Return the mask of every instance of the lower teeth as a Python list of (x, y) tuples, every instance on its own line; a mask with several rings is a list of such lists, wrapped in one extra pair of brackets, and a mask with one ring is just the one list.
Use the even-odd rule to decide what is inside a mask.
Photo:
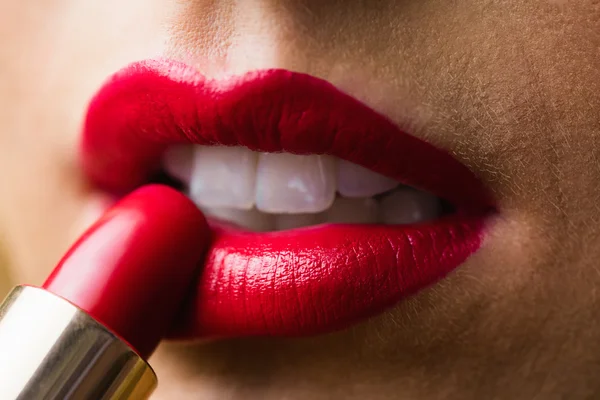
[(428, 221), (439, 217), (441, 213), (441, 205), (439, 199), (429, 194), (406, 187), (399, 187), (377, 201), (375, 198), (351, 198), (337, 197), (332, 206), (324, 212), (312, 214), (274, 214), (261, 212), (255, 209), (244, 210), (229, 208), (202, 208), (209, 218), (213, 218), (234, 224), (240, 227), (253, 231), (261, 232), (286, 230), (327, 223), (368, 224), (410, 224)]

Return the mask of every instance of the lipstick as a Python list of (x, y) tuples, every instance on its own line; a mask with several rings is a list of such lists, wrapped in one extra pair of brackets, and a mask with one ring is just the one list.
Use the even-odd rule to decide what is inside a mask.
[(158, 380), (147, 360), (170, 328), (196, 276), (210, 238), (210, 232), (203, 215), (191, 201), (175, 190), (161, 185), (150, 185), (137, 190), (114, 205), (72, 246), (41, 287), (23, 285), (15, 287), (0, 306), (0, 398), (4, 400), (23, 399), (147, 399), (156, 386)]

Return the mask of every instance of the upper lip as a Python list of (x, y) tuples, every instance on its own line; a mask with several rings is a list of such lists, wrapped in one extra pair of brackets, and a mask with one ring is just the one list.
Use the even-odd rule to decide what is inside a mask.
[(206, 79), (191, 67), (174, 61), (145, 61), (132, 65), (111, 77), (91, 101), (82, 136), (82, 164), (89, 178), (102, 189), (122, 193), (146, 183), (160, 167), (161, 156), (167, 146), (176, 143), (240, 146), (263, 152), (283, 151), (298, 154), (329, 154), (355, 163), (414, 187), (426, 190), (452, 203), (460, 215), (434, 224), (411, 227), (352, 227), (328, 226), (300, 232), (282, 232), (278, 234), (228, 234), (216, 237), (215, 244), (209, 253), (205, 272), (199, 283), (198, 300), (190, 303), (190, 317), (181, 323), (182, 333), (196, 335), (202, 332), (222, 335), (243, 334), (306, 334), (341, 327), (356, 319), (378, 311), (451, 271), (479, 247), (482, 217), (493, 205), (493, 199), (481, 181), (467, 168), (447, 153), (401, 130), (389, 120), (327, 82), (308, 75), (284, 70), (257, 71), (223, 82)]
[(255, 71), (225, 82), (208, 80), (187, 65), (174, 62), (147, 61), (134, 64), (112, 77), (91, 102), (85, 123), (82, 147), (84, 167), (89, 177), (103, 188), (118, 192), (128, 191), (146, 182), (160, 167), (160, 157), (167, 144), (188, 143), (235, 146), (239, 145), (263, 152), (283, 151), (298, 154), (329, 154), (358, 164), (410, 186), (425, 190), (447, 200), (460, 209), (474, 210), (493, 206), (493, 200), (480, 180), (467, 168), (445, 152), (400, 130), (389, 120), (327, 82), (308, 75), (284, 70)]

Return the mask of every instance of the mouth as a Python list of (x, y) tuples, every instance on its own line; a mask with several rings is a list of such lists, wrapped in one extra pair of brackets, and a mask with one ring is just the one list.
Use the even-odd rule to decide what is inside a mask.
[[(282, 70), (256, 71), (224, 81), (208, 80), (188, 65), (166, 60), (135, 63), (111, 77), (90, 103), (82, 135), (81, 160), (86, 175), (98, 188), (121, 196), (162, 176), (186, 193), (206, 214), (213, 228), (213, 240), (193, 292), (170, 336), (180, 339), (213, 336), (299, 336), (319, 334), (341, 329), (381, 312), (449, 274), (481, 246), (485, 218), (494, 210), (494, 203), (487, 189), (469, 169), (445, 152), (399, 129), (394, 123), (327, 82), (309, 75)], [(177, 254), (173, 254), (173, 266), (177, 264)]]

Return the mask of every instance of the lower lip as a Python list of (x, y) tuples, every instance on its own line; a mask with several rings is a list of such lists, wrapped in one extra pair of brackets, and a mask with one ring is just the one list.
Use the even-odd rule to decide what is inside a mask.
[(217, 230), (195, 293), (172, 332), (171, 337), (180, 339), (204, 337), (263, 336), (303, 336), (324, 333), (341, 329), (381, 312), (395, 303), (444, 277), (463, 262), (481, 246), (484, 218), (454, 216), (433, 223), (411, 226), (325, 225), (272, 233), (236, 232), (226, 228)]

